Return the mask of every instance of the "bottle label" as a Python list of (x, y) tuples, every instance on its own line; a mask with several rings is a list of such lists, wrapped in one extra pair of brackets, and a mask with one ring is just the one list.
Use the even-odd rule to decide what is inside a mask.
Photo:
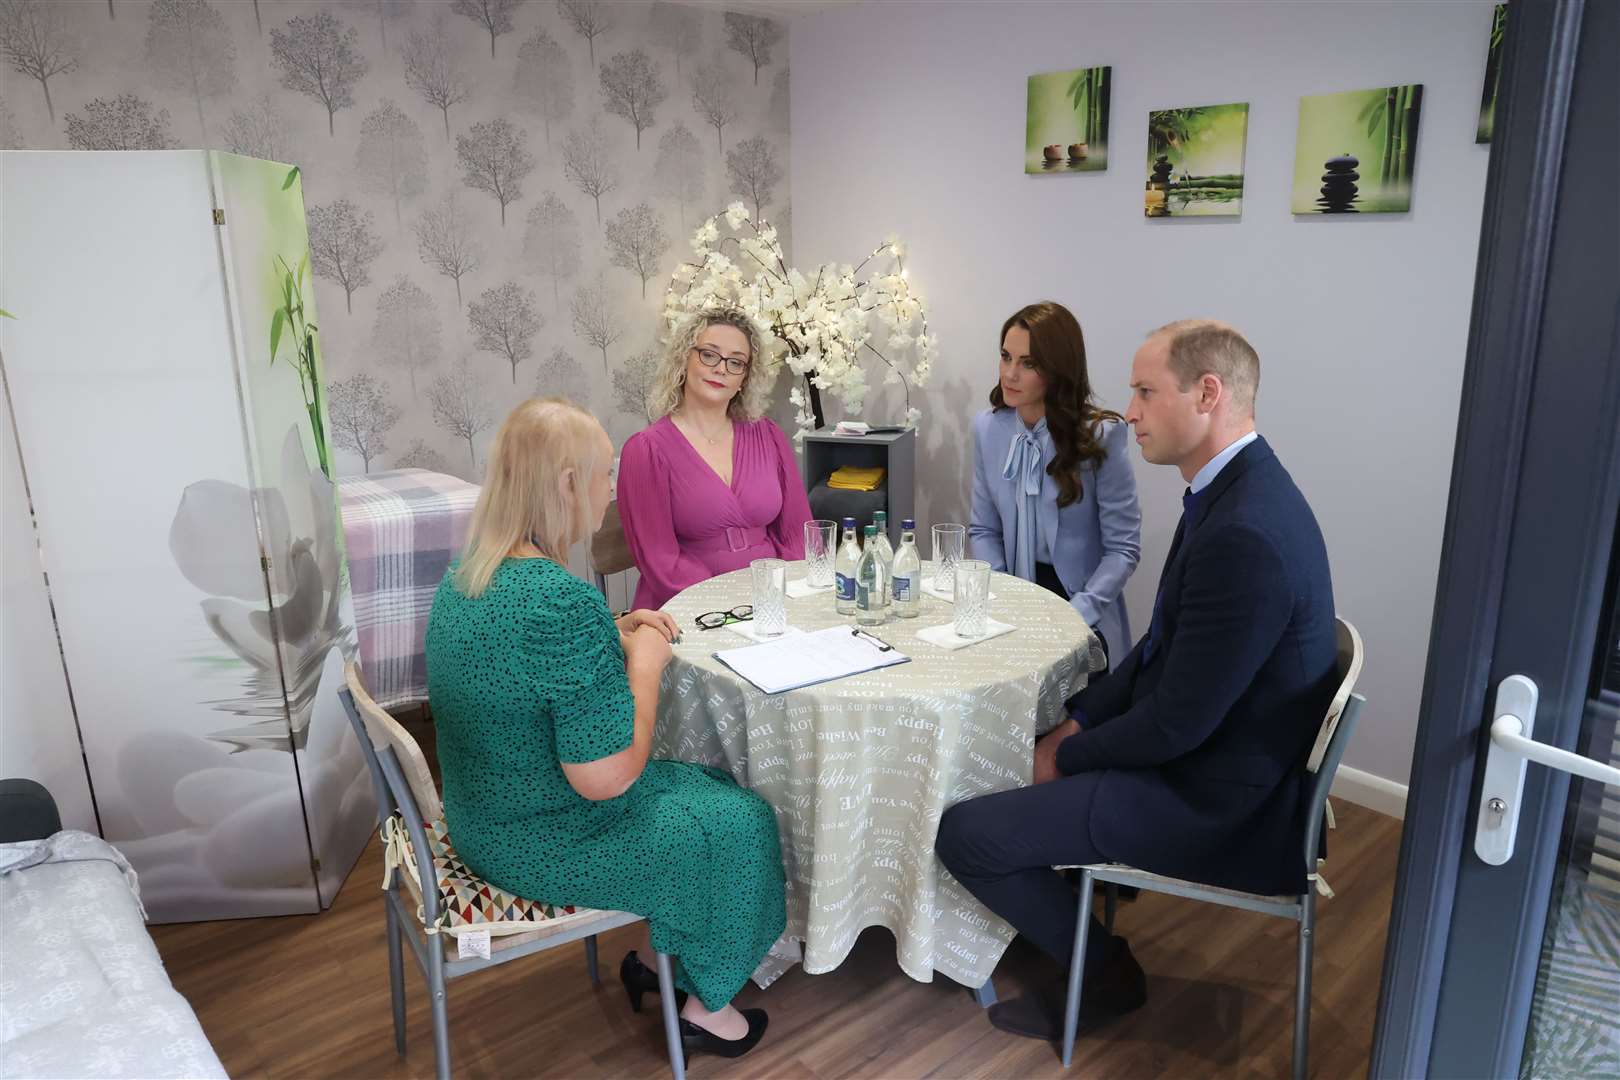
[(915, 597), (914, 580), (910, 575), (898, 575), (893, 578), (893, 597), (896, 602), (907, 602)]
[(836, 577), (836, 598), (840, 601), (855, 601), (857, 594), (855, 577), (840, 572)]

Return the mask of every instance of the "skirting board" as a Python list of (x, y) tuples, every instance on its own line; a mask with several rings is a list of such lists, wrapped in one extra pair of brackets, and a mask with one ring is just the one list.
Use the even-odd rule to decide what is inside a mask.
[(1403, 820), (1408, 790), (1407, 786), (1342, 764), (1335, 775), (1331, 795), (1399, 819)]

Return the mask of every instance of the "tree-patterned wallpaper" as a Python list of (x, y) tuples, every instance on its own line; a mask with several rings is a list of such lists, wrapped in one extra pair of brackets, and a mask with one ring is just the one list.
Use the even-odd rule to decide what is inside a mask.
[(417, 465), (478, 480), (492, 432), (512, 405), (534, 394), (566, 394), (597, 413), (618, 443), (643, 426), (663, 290), (698, 221), (740, 198), (789, 236), (787, 29), (770, 19), (661, 2), (558, 0), (0, 0), (0, 147), (111, 150), (207, 147), (297, 164), (302, 169), (338, 470), (347, 473)]

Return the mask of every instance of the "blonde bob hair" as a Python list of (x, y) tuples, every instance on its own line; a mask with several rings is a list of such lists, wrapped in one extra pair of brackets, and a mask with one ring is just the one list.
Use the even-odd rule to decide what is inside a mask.
[(548, 558), (566, 565), (569, 548), (591, 528), (595, 508), (588, 505), (590, 481), (595, 469), (603, 429), (588, 411), (563, 398), (536, 398), (523, 402), (510, 413), (496, 435), (487, 465), (485, 481), (473, 514), (466, 546), (455, 574), (455, 585), (464, 596), (477, 599), (488, 586), (499, 566), (521, 542), (528, 539)]
[(763, 343), (759, 332), (746, 314), (735, 308), (714, 308), (695, 313), (679, 324), (655, 374), (653, 387), (648, 399), (653, 420), (673, 413), (682, 402), (689, 354), (704, 330), (717, 325), (731, 326), (744, 334), (748, 343), (750, 361), (741, 386), (728, 405), (728, 414), (733, 420), (752, 421), (764, 415), (768, 408), (774, 375), (763, 370)]

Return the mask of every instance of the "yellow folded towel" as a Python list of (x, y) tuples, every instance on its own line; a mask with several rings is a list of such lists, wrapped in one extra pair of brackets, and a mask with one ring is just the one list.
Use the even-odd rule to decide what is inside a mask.
[(834, 471), (829, 477), (828, 484), (830, 488), (841, 490), (862, 491), (873, 491), (879, 488), (885, 476), (885, 469), (881, 467), (862, 467), (844, 466)]

